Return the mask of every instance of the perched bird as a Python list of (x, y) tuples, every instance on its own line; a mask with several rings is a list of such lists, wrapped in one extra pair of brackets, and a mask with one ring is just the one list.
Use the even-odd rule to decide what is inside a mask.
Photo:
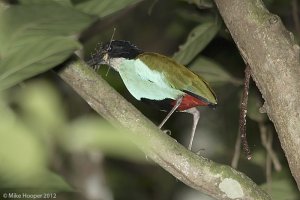
[(148, 52), (144, 52), (130, 42), (121, 40), (112, 40), (100, 49), (100, 56), (93, 58), (89, 64), (94, 65), (105, 64), (109, 65), (119, 73), (128, 91), (138, 100), (158, 106), (162, 110), (169, 111), (169, 113), (159, 126), (160, 129), (164, 124), (175, 111), (186, 112), (193, 114), (193, 124), (191, 138), (188, 147), (189, 150), (191, 150), (196, 127), (200, 117), (200, 112), (195, 108), (198, 106), (206, 106), (215, 107), (217, 104), (217, 100), (214, 92), (205, 80), (171, 58), (165, 56), (157, 53)]

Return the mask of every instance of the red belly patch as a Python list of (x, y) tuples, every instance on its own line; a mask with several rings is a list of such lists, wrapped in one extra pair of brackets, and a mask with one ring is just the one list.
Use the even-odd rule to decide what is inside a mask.
[[(182, 111), (187, 110), (187, 109), (199, 106), (208, 106), (208, 103), (204, 101), (190, 95), (186, 94), (183, 98), (181, 103), (177, 109), (177, 110)], [(174, 101), (170, 103), (173, 107), (176, 103), (176, 101)]]

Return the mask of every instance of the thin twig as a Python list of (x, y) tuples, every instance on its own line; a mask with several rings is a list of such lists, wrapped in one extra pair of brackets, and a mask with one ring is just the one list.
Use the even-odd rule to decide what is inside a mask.
[(248, 98), (249, 86), (250, 78), (251, 74), (249, 65), (247, 63), (245, 70), (244, 88), (243, 92), (242, 99), (240, 107), (240, 115), (239, 128), (239, 132), (241, 137), (241, 141), (243, 148), (248, 160), (252, 159), (251, 158), (251, 154), (249, 146), (247, 141), (246, 134), (246, 124), (247, 108)]
[[(266, 180), (268, 187), (268, 192), (271, 193), (272, 191), (271, 192), (272, 178), (272, 158), (270, 154), (268, 153), (267, 152), (266, 161)], [(267, 133), (267, 141), (266, 141), (268, 146), (272, 145), (273, 139), (273, 135), (268, 132)]]
[(148, 10), (148, 15), (150, 16), (152, 13), (153, 9), (158, 2), (160, 0), (153, 0), (153, 1)]
[(277, 156), (272, 147), (272, 142), (271, 144), (268, 140), (268, 136), (266, 135), (272, 135), (272, 133), (268, 133), (268, 131), (266, 125), (262, 123), (259, 123), (259, 126), (261, 138), (262, 144), (265, 148), (272, 161), (273, 164), (276, 171), (281, 171), (282, 167)]
[(271, 189), (272, 173), (272, 157), (268, 150), (270, 146), (271, 144), (272, 146), (272, 138), (273, 140), (272, 134), (269, 134), (266, 126), (264, 123), (260, 122), (259, 125), (261, 139), (262, 143), (265, 148), (267, 152), (266, 157), (266, 177), (267, 189), (269, 193), (271, 193)]
[(266, 157), (266, 177), (267, 191), (270, 195), (271, 194), (271, 190), (272, 178), (272, 162), (270, 154), (267, 154)]
[(240, 157), (241, 141), (240, 132), (238, 132), (236, 139), (235, 148), (234, 155), (232, 159), (231, 166), (236, 169), (238, 166), (239, 159)]

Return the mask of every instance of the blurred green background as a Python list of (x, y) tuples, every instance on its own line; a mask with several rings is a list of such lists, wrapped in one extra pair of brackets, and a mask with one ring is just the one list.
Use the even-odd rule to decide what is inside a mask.
[[(129, 40), (145, 51), (157, 52), (174, 58), (202, 76), (209, 82), (216, 92), (219, 104), (216, 110), (201, 108), (201, 117), (194, 142), (193, 150), (206, 157), (220, 163), (231, 165), (238, 133), (239, 107), (242, 90), (243, 72), (245, 65), (213, 2), (209, 0), (178, 0), (172, 1), (146, 0), (142, 1), (136, 0), (72, 0), (21, 0), (17, 1), (0, 1), (0, 90), (0, 98), (0, 194), (9, 192), (38, 194), (44, 192), (57, 195), (57, 199), (118, 200), (134, 199), (143, 200), (176, 200), (213, 199), (184, 185), (158, 166), (154, 164), (122, 134), (94, 112), (67, 84), (63, 82), (51, 68), (60, 65), (75, 51), (85, 60), (90, 59), (100, 44), (109, 41), (116, 27), (114, 39)], [(248, 111), (247, 128), (249, 144), (253, 154), (253, 160), (247, 161), (242, 151), (237, 168), (267, 190), (274, 199), (300, 199), (296, 185), (292, 177), (272, 123), (268, 119), (266, 115), (259, 112), (263, 101), (255, 84), (251, 81)], [(298, 41), (300, 34), (299, 14), (300, 4), (297, 0), (265, 0), (266, 7), (272, 12), (279, 15), (288, 29), (293, 32)], [(104, 66), (98, 71), (112, 86), (156, 124), (160, 123), (166, 114), (136, 100), (129, 94), (117, 73)], [(171, 131), (171, 136), (187, 147), (193, 117), (184, 113), (175, 113), (164, 127)], [(275, 163), (271, 161), (265, 146), (272, 147)]]

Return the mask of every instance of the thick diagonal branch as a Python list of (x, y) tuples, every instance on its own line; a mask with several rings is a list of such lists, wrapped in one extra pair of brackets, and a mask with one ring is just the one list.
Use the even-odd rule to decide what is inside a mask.
[(279, 137), (282, 147), (284, 150), (292, 173), (300, 189), (300, 88), (300, 83), (299, 79), (300, 75), (300, 55), (299, 46), (294, 42), (293, 34), (286, 30), (279, 17), (269, 12), (264, 6), (262, 0), (215, 0), (218, 8), (226, 24), (246, 63), (250, 65), (252, 77), (260, 90), (265, 101), (264, 107), (269, 117), (273, 122)]
[(146, 155), (170, 173), (179, 180), (191, 187), (195, 189), (203, 192), (218, 199), (251, 199), (255, 200), (262, 199), (270, 199), (270, 197), (251, 180), (243, 174), (226, 165), (220, 165), (193, 153), (185, 148), (168, 135), (162, 132), (150, 121), (145, 117), (133, 106), (129, 103), (112, 88), (97, 74), (84, 63), (74, 56), (70, 62), (66, 64), (66, 67), (59, 72), (59, 76), (75, 90), (91, 107), (114, 125), (121, 126), (130, 130), (124, 132), (140, 149), (144, 151)]

